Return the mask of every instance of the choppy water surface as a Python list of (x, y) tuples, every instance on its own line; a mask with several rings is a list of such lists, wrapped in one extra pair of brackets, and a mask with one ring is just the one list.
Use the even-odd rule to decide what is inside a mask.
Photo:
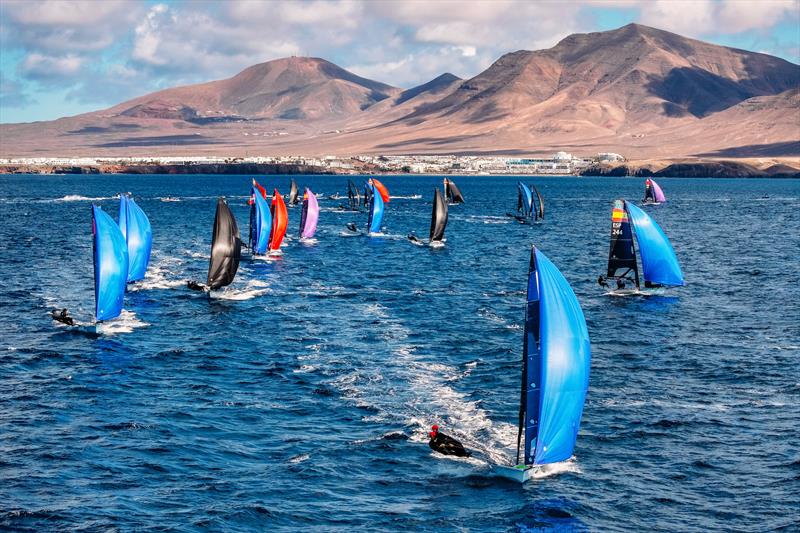
[[(515, 178), (466, 177), (456, 180), (469, 203), (451, 209), (445, 249), (416, 248), (403, 238), (411, 229), (427, 236), (432, 190), (439, 177), (382, 177), (394, 197), (387, 206), (385, 238), (342, 237), (345, 222), (366, 222), (366, 216), (335, 211), (337, 201), (323, 200), (317, 244), (298, 243), (299, 209), (290, 209), (291, 239), (278, 262), (243, 260), (237, 279), (220, 300), (210, 300), (185, 288), (187, 278), (204, 279), (216, 196), (226, 195), (246, 235), (248, 177), (219, 176), (3, 176), (0, 187), (0, 524), (16, 529), (41, 530), (398, 530), (535, 530), (553, 528), (607, 531), (678, 530), (684, 531), (797, 529), (799, 488), (800, 321), (798, 279), (800, 184), (796, 181), (663, 179), (669, 204), (647, 208), (671, 238), (689, 284), (669, 297), (630, 299), (604, 297), (594, 280), (605, 269), (612, 199), (640, 199), (643, 193), (642, 179), (536, 178), (548, 206), (546, 223), (529, 228), (512, 223), (503, 215), (516, 201)], [(510, 457), (514, 448), (525, 280), (530, 244), (539, 245), (572, 283), (588, 319), (593, 355), (590, 389), (574, 461), (523, 486), (489, 476), (488, 461)], [(49, 320), (48, 310), (63, 305), (85, 320), (93, 310), (90, 205), (93, 200), (116, 217), (117, 193), (132, 190), (154, 227), (154, 254), (147, 280), (128, 295), (122, 331), (97, 339), (64, 331)], [(426, 429), (435, 422), (479, 452), (470, 461), (433, 456), (426, 444)], [(297, 177), (324, 195), (345, 191), (346, 177)], [(265, 178), (263, 184), (288, 192), (288, 178)]]

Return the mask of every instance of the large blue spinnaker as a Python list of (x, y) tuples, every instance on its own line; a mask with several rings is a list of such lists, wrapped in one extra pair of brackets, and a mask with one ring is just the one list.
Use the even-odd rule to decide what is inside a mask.
[(255, 227), (251, 229), (253, 241), (251, 245), (254, 254), (266, 254), (269, 242), (270, 233), (272, 224), (272, 216), (268, 205), (265, 199), (257, 188), (253, 187), (251, 190), (251, 194), (254, 199), (255, 219)]
[(128, 251), (126, 241), (117, 223), (99, 207), (92, 205), (92, 212), (93, 249), (95, 288), (95, 316), (97, 321), (108, 320), (117, 317), (121, 313), (129, 268), (128, 263)]
[(646, 284), (653, 284), (673, 286), (685, 285), (681, 269), (674, 251), (667, 237), (657, 223), (646, 213), (632, 203), (625, 201), (625, 206), (635, 233), (641, 257), (643, 274)]
[(548, 464), (569, 459), (573, 452), (588, 386), (590, 369), (590, 345), (585, 318), (573, 290), (560, 272), (544, 254), (534, 248), (531, 254), (524, 342), (523, 395), (521, 405), (521, 421), (524, 425), (525, 449), (524, 464)]
[(369, 219), (368, 221), (369, 233), (379, 233), (381, 230), (381, 225), (384, 212), (384, 201), (379, 191), (371, 184), (370, 189), (371, 193)]
[(128, 253), (128, 268), (127, 281), (132, 282), (144, 279), (151, 253), (152, 243), (152, 230), (150, 222), (143, 210), (137, 205), (134, 199), (123, 193), (120, 197), (119, 227), (126, 240)]
[(519, 197), (517, 209), (526, 217), (531, 216), (533, 209), (533, 197), (530, 188), (522, 182), (518, 182)]

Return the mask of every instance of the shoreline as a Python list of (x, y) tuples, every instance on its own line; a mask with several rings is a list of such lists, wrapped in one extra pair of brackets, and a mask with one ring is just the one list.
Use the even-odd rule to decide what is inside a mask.
[(380, 169), (371, 164), (353, 168), (327, 167), (316, 165), (281, 163), (180, 163), (172, 164), (156, 163), (65, 165), (24, 163), (14, 164), (0, 164), (0, 174), (80, 175), (93, 174), (189, 175), (194, 174), (241, 175), (255, 174), (264, 175), (369, 175), (489, 176), (560, 176), (565, 177), (596, 176), (619, 177), (683, 177), (706, 178), (779, 178), (792, 179), (800, 178), (800, 168), (773, 160), (765, 166), (757, 166), (752, 162), (730, 160), (708, 161), (689, 161), (649, 160), (612, 163), (594, 163), (571, 174), (538, 172), (525, 173), (503, 172), (466, 172), (462, 169), (454, 169), (449, 172), (406, 172), (393, 169)]

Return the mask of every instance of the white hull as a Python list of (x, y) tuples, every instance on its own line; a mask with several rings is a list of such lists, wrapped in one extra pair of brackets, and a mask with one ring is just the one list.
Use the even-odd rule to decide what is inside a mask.
[(502, 477), (516, 482), (523, 483), (532, 478), (540, 469), (540, 467), (535, 465), (518, 465), (514, 467), (499, 465), (493, 465), (493, 471), (496, 476)]

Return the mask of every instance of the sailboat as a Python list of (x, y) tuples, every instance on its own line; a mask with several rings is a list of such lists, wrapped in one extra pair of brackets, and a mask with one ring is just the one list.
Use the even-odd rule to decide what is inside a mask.
[[(444, 246), (444, 234), (448, 219), (448, 205), (439, 189), (435, 187), (434, 194), (430, 228), (428, 246), (433, 247), (440, 247)], [(425, 244), (420, 240), (413, 233), (407, 236), (409, 240), (415, 243)]]
[(547, 465), (568, 460), (572, 456), (578, 432), (589, 381), (590, 367), (590, 343), (585, 318), (572, 288), (558, 269), (541, 251), (532, 246), (529, 268), (522, 363), (516, 460), (514, 466), (494, 465), (495, 474), (519, 482), (525, 482)]
[(89, 333), (101, 333), (103, 322), (116, 318), (121, 314), (129, 271), (128, 247), (124, 236), (118, 224), (98, 206), (92, 204), (92, 221), (95, 311), (93, 324), (79, 323), (69, 316), (67, 309), (52, 312), (52, 318), (61, 323)]
[(288, 199), (289, 205), (293, 206), (299, 204), (299, 192), (298, 187), (294, 179), (291, 179), (290, 190)]
[[(384, 213), (385, 207), (384, 201), (382, 196), (373, 183), (366, 183), (365, 191), (369, 192), (364, 194), (369, 197), (368, 209), (367, 235), (381, 234), (381, 225)], [(356, 235), (360, 233), (355, 223), (352, 222), (347, 224), (347, 229)]]
[(444, 178), (443, 182), (444, 184), (445, 195), (449, 204), (454, 205), (464, 203), (464, 198), (462, 194), (457, 186), (453, 181), (448, 178)]
[(666, 198), (660, 186), (652, 179), (648, 178), (645, 183), (645, 195), (643, 201), (644, 205), (657, 205), (661, 203), (666, 202)]
[(300, 223), (300, 237), (301, 241), (308, 241), (313, 239), (317, 226), (319, 214), (319, 205), (316, 197), (310, 188), (306, 187), (304, 192), (303, 199)]
[(361, 197), (358, 188), (352, 180), (348, 180), (348, 206), (341, 205), (341, 209), (347, 209), (351, 211), (360, 211), (361, 205)]
[(538, 190), (534, 186), (535, 196), (530, 187), (521, 182), (518, 182), (518, 194), (517, 209), (516, 213), (507, 213), (507, 216), (514, 218), (522, 224), (529, 224), (544, 218), (544, 206), (542, 197)]
[(253, 201), (250, 212), (250, 240), (249, 244), (253, 256), (262, 255), (266, 254), (268, 246), (270, 233), (272, 225), (272, 216), (265, 197), (265, 192), (254, 179), (251, 191), (251, 197)]
[[(639, 272), (634, 241), (635, 234), (642, 265), (642, 273), (645, 288), (658, 289), (664, 287), (685, 285), (683, 275), (671, 243), (657, 223), (645, 212), (630, 202), (618, 198), (614, 203), (612, 210), (612, 228), (606, 281), (612, 280), (616, 282), (616, 287), (611, 294), (619, 295), (628, 294), (641, 294)], [(633, 290), (627, 284), (632, 281), (635, 286)]]
[(219, 197), (217, 203), (212, 235), (212, 245), (206, 284), (202, 284), (194, 281), (188, 281), (188, 288), (208, 293), (213, 290), (219, 289), (232, 283), (238, 270), (241, 254), (241, 241), (237, 222), (224, 198)]
[(152, 245), (152, 229), (148, 217), (129, 194), (121, 194), (120, 198), (119, 217), (119, 227), (126, 240), (128, 255), (128, 268), (127, 283), (143, 280), (149, 263)]
[(268, 245), (270, 255), (280, 255), (280, 245), (285, 235), (288, 223), (288, 214), (285, 202), (277, 189), (274, 189), (271, 209), (272, 209), (273, 222), (271, 228)]

